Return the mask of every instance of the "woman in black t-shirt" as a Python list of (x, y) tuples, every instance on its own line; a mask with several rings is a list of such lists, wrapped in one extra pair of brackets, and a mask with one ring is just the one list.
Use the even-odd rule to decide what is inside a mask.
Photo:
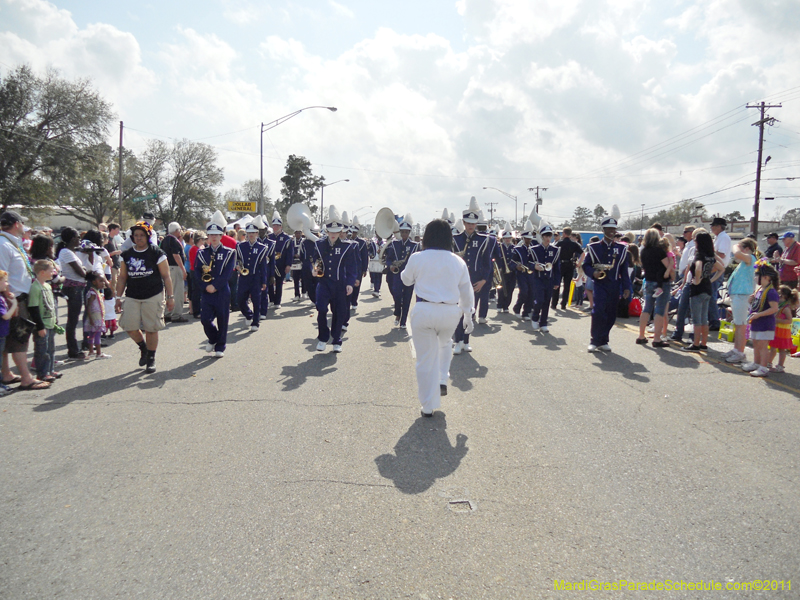
[(648, 344), (645, 334), (650, 315), (654, 315), (654, 326), (655, 336), (653, 342), (653, 347), (666, 347), (670, 344), (661, 338), (669, 295), (668, 287), (671, 276), (673, 264), (660, 244), (660, 234), (658, 230), (651, 228), (644, 234), (644, 247), (641, 253), (642, 268), (645, 281), (644, 294), (645, 301), (639, 324), (639, 336), (635, 343), (640, 344)]

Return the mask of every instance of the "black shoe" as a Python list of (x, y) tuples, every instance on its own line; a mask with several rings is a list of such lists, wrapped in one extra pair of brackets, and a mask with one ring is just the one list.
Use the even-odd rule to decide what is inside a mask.
[(178, 323), (184, 323), (188, 322), (188, 319), (183, 316), (179, 316), (179, 317), (173, 319), (172, 321)]
[(708, 346), (704, 344), (703, 344), (698, 345), (698, 346), (700, 350), (707, 350), (708, 348)]
[(421, 411), (421, 415), (424, 417), (429, 418), (433, 416), (433, 412), (429, 413), (425, 413), (424, 411)]
[(87, 358), (85, 352), (81, 351), (82, 352), (72, 353), (68, 353), (68, 358), (73, 359), (83, 359)]
[(660, 341), (654, 341), (652, 345), (654, 347), (661, 348), (668, 347), (671, 345), (667, 342), (658, 340)]
[(146, 347), (142, 348), (140, 348), (140, 353), (139, 366), (144, 366), (147, 364), (148, 360), (147, 351)]
[(692, 344), (690, 344), (681, 348), (682, 351), (691, 352), (698, 352), (701, 350), (700, 346)]
[(447, 385), (444, 384), (440, 384), (440, 396), (445, 396), (448, 394), (448, 390)]
[(170, 316), (165, 316), (164, 318), (164, 322), (167, 323), (171, 322), (172, 321), (172, 317)]
[(107, 347), (108, 345), (108, 344), (101, 341), (101, 347)]
[(714, 325), (709, 325), (709, 331), (712, 332), (718, 332), (720, 329), (720, 324), (716, 324)]
[(155, 360), (154, 358), (150, 358), (148, 359), (147, 360), (147, 365), (145, 371), (145, 373), (152, 373), (156, 372)]
[[(649, 343), (648, 342), (647, 338), (637, 338), (635, 342), (637, 344), (643, 345), (647, 345)], [(655, 346), (655, 341), (654, 344)]]
[(682, 335), (678, 335), (675, 333), (673, 333), (670, 337), (669, 339), (673, 341), (682, 342)]

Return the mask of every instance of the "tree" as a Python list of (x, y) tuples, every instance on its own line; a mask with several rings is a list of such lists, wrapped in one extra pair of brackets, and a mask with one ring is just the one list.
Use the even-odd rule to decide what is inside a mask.
[(43, 77), (37, 77), (28, 66), (19, 66), (0, 82), (0, 203), (4, 208), (11, 203), (31, 206), (50, 203), (53, 196), (53, 184), (56, 180), (62, 185), (87, 161), (92, 162), (91, 149), (105, 139), (113, 114), (109, 104), (94, 91), (89, 80), (80, 79), (73, 82), (60, 78), (58, 70), (48, 69)]
[(593, 218), (592, 212), (587, 208), (578, 205), (574, 211), (572, 218), (566, 222), (561, 226), (569, 226), (575, 230), (588, 230), (592, 228)]
[(727, 214), (724, 217), (728, 223), (747, 221), (749, 220), (744, 216), (737, 210)]
[(282, 179), (281, 200), (275, 203), (277, 210), (284, 216), (291, 205), (297, 203), (307, 203), (313, 215), (319, 210), (315, 203), (315, 196), (324, 181), (324, 176), (314, 176), (311, 170), (311, 164), (305, 157), (290, 155), (287, 161), (285, 169), (286, 174)]
[[(176, 221), (185, 227), (202, 227), (216, 210), (223, 209), (222, 198), (214, 189), (223, 182), (223, 170), (217, 166), (217, 153), (210, 145), (183, 139), (170, 145), (160, 140), (151, 140), (137, 165), (139, 178), (145, 195), (157, 194), (157, 199), (150, 201), (150, 206), (158, 219), (165, 223)], [(140, 205), (129, 209), (135, 214), (143, 212)]]
[(794, 208), (784, 213), (780, 220), (780, 225), (795, 226), (800, 226), (800, 209)]
[[(117, 150), (111, 148), (108, 144), (102, 143), (86, 150), (86, 160), (76, 166), (72, 175), (56, 183), (57, 193), (56, 204), (60, 210), (59, 214), (69, 215), (95, 226), (119, 212), (119, 163)], [(139, 178), (138, 162), (132, 151), (123, 149), (123, 203), (140, 194), (143, 182)]]
[(602, 222), (607, 215), (606, 210), (602, 206), (598, 204), (595, 208), (592, 214), (593, 218), (592, 223), (592, 229), (600, 229)]

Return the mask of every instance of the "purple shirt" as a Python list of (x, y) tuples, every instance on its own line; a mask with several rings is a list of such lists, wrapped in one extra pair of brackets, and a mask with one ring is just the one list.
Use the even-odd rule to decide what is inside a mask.
[[(759, 290), (756, 294), (751, 309), (751, 314), (765, 310), (769, 307), (771, 302), (779, 303), (779, 294), (774, 288), (770, 288), (767, 294), (763, 309), (759, 309), (763, 290)], [(759, 317), (752, 321), (751, 326), (751, 331), (766, 332), (776, 330), (776, 315), (774, 315)]]
[(0, 338), (6, 338), (10, 332), (10, 320), (6, 320), (1, 318), (7, 313), (7, 308), (6, 299), (0, 295)]

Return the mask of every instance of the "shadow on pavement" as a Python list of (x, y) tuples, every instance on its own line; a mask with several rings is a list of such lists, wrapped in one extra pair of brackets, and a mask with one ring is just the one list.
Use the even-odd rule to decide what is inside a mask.
[(363, 314), (356, 313), (355, 318), (358, 321), (369, 323), (375, 323), (389, 316), (393, 313), (393, 309), (390, 307), (385, 307), (380, 309), (371, 311)]
[(480, 365), (472, 356), (471, 353), (463, 352), (461, 354), (453, 357), (450, 369), (452, 386), (462, 391), (468, 391), (474, 387), (470, 379), (480, 379), (485, 377), (488, 372), (488, 367)]
[(484, 336), (493, 334), (501, 331), (501, 326), (487, 323), (488, 324), (476, 324), (474, 329), (470, 336), (479, 338)]
[(283, 367), (281, 374), (283, 378), (278, 381), (283, 387), (283, 391), (290, 391), (298, 388), (306, 382), (309, 377), (322, 377), (337, 370), (335, 364), (337, 360), (337, 354), (330, 351), (316, 353), (306, 361), (295, 365), (288, 365)]
[(393, 347), (408, 340), (408, 335), (407, 330), (393, 327), (390, 331), (382, 335), (374, 336), (375, 341), (380, 343), (381, 346), (386, 347)]
[(596, 363), (600, 370), (620, 373), (624, 378), (642, 382), (649, 382), (650, 378), (637, 373), (645, 373), (649, 372), (647, 368), (640, 363), (634, 363), (626, 358), (618, 354), (599, 352), (594, 352), (594, 357), (600, 361)]
[(46, 402), (33, 408), (33, 412), (45, 412), (63, 407), (75, 401), (82, 401), (95, 400), (130, 387), (136, 387), (143, 390), (161, 387), (167, 380), (184, 379), (190, 378), (201, 368), (215, 361), (214, 357), (206, 356), (170, 370), (158, 371), (153, 374), (145, 374), (142, 366), (122, 376), (102, 380), (92, 381), (84, 385), (68, 389), (49, 397)]
[(698, 369), (701, 364), (692, 356), (673, 346), (669, 348), (654, 348), (648, 344), (645, 348), (657, 353), (658, 358), (666, 365), (681, 368), (685, 368)]
[(374, 459), (381, 477), (392, 480), (396, 488), (406, 494), (418, 494), (426, 491), (439, 479), (446, 477), (455, 471), (468, 451), (466, 446), (467, 436), (463, 434), (456, 435), (456, 445), (452, 447), (446, 432), (446, 415), (438, 410), (432, 418), (419, 417), (398, 441), (394, 448), (394, 454), (384, 454)]
[(549, 333), (538, 333), (530, 332), (534, 334), (531, 340), (530, 338), (530, 343), (537, 348), (540, 347), (550, 351), (557, 351), (561, 350), (561, 346), (565, 346), (566, 342), (565, 338), (558, 338)]

